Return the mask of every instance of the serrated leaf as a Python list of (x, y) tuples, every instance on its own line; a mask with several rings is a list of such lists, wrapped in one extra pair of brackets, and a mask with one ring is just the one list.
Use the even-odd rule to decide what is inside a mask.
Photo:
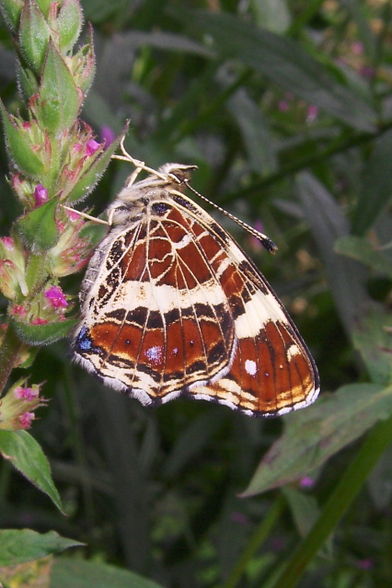
[(10, 157), (18, 169), (30, 177), (36, 178), (44, 171), (44, 165), (42, 161), (33, 150), (30, 142), (28, 138), (27, 133), (12, 123), (10, 118), (3, 104), (0, 99), (0, 106), (5, 133), (6, 144)]
[(92, 164), (88, 170), (84, 173), (82, 178), (65, 197), (66, 201), (75, 203), (87, 197), (90, 192), (92, 191), (109, 164), (112, 156), (117, 149), (119, 144), (127, 129), (127, 126), (123, 133), (104, 151), (100, 155)]
[(56, 559), (53, 566), (51, 587), (56, 588), (86, 588), (122, 588), (163, 588), (159, 584), (128, 570), (121, 569), (111, 565), (95, 562), (90, 562), (62, 557)]
[(377, 383), (387, 385), (392, 383), (392, 314), (375, 309), (360, 317), (353, 331), (353, 340), (354, 346), (359, 352), (366, 365), (368, 371), (373, 381)]
[(38, 442), (26, 431), (10, 431), (0, 430), (0, 453), (24, 476), (35, 486), (41, 491), (48, 495), (48, 496), (59, 510), (63, 511), (60, 497), (52, 478), (49, 463)]
[(37, 75), (42, 65), (50, 36), (50, 29), (42, 12), (35, 1), (31, 0), (26, 0), (21, 15), (19, 29), (19, 37), (20, 47), (24, 57)]
[(392, 269), (391, 264), (387, 258), (383, 255), (382, 251), (377, 250), (367, 239), (350, 235), (339, 238), (334, 245), (334, 250), (338, 253), (343, 254), (356, 260), (368, 266), (373, 270), (392, 278)]
[(78, 115), (81, 104), (81, 99), (72, 75), (63, 58), (54, 45), (50, 40), (43, 70), (36, 109), (38, 120), (53, 134), (63, 130), (72, 126)]
[(251, 496), (299, 479), (322, 464), (338, 451), (359, 437), (381, 419), (387, 418), (392, 412), (392, 387), (382, 387), (376, 384), (351, 384), (341, 388), (333, 395), (321, 397), (315, 404), (304, 410), (287, 417), (285, 432), (272, 446), (262, 459), (248, 486), (241, 496)]
[(68, 336), (77, 323), (77, 319), (69, 319), (59, 322), (54, 322), (46, 324), (32, 325), (11, 319), (19, 338), (24, 342), (35, 346), (48, 345), (53, 343), (58, 340)]
[(27, 246), (33, 251), (45, 251), (54, 246), (58, 239), (58, 230), (55, 221), (55, 213), (58, 202), (54, 197), (52, 199), (21, 217), (16, 222), (16, 230), (18, 234)]
[(388, 130), (382, 136), (375, 140), (372, 154), (363, 172), (362, 188), (353, 217), (353, 232), (357, 234), (363, 234), (369, 229), (382, 211), (388, 204), (391, 200), (392, 194), (392, 175), (391, 171), (392, 151), (392, 130)]
[(61, 552), (71, 547), (82, 546), (85, 545), (78, 541), (62, 537), (54, 531), (52, 531), (42, 534), (29, 529), (13, 530), (15, 529), (5, 529), (0, 531), (0, 566), (12, 566), (21, 563), (31, 561)]
[(293, 40), (256, 27), (249, 22), (225, 13), (214, 14), (183, 9), (173, 15), (191, 25), (191, 30), (213, 37), (216, 52), (228, 58), (237, 58), (250, 67), (266, 76), (287, 90), (301, 97), (310, 104), (318, 106), (345, 123), (357, 129), (372, 132), (375, 128), (377, 116), (374, 110), (352, 90), (332, 77), (324, 65), (314, 59)]

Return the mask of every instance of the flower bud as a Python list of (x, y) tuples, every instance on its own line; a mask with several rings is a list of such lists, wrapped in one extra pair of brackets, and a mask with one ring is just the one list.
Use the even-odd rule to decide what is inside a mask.
[(18, 380), (0, 400), (0, 429), (5, 430), (14, 430), (27, 429), (31, 427), (32, 422), (35, 418), (35, 410), (39, 407), (47, 404), (47, 400), (40, 396), (40, 385), (34, 385), (26, 387), (26, 380)]
[(60, 237), (56, 245), (48, 251), (48, 256), (50, 260), (52, 274), (57, 277), (62, 277), (80, 271), (87, 263), (91, 254), (92, 243), (90, 237), (82, 235), (90, 223), (86, 223), (77, 213), (67, 211), (68, 223), (58, 223)]
[(22, 295), (27, 297), (28, 291), (25, 275), (25, 254), (24, 250), (19, 242), (11, 237), (0, 237), (0, 290), (5, 297), (12, 300)]

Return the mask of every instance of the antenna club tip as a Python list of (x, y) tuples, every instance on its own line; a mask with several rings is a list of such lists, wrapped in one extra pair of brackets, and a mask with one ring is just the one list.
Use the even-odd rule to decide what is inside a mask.
[(263, 241), (263, 244), (266, 250), (270, 253), (274, 254), (278, 251), (278, 247), (271, 239), (267, 238)]

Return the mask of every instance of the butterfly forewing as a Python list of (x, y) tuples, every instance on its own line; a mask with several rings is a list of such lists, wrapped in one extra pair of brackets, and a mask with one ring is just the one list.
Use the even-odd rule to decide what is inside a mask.
[[(145, 404), (165, 402), (179, 395), (215, 401), (250, 414), (275, 415), (310, 404), (318, 394), (318, 376), (314, 362), (290, 318), (264, 278), (229, 235), (199, 206), (167, 185), (159, 188), (150, 186), (137, 197), (137, 208), (133, 197), (126, 203), (119, 224), (114, 226), (91, 260), (82, 289), (82, 321), (77, 330), (74, 342), (75, 357), (89, 370), (101, 377), (104, 382), (137, 398)], [(139, 183), (127, 190), (137, 190)]]

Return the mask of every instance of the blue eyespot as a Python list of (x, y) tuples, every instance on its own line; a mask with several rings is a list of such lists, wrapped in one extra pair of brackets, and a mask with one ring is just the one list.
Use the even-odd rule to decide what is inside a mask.
[(87, 334), (88, 329), (85, 327), (83, 327), (80, 332), (77, 338), (77, 344), (80, 350), (85, 351), (89, 351), (92, 347), (92, 343), (90, 339)]

